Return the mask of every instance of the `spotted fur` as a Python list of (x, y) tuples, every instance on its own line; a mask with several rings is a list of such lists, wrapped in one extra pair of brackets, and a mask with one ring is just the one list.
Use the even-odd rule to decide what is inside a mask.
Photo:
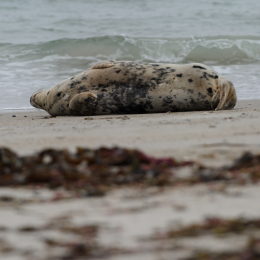
[(184, 65), (168, 64), (151, 64), (127, 61), (115, 62), (117, 61), (104, 61), (93, 66), (92, 68), (64, 81), (45, 91), (38, 92), (32, 95), (30, 101), (31, 105), (38, 108), (46, 110), (50, 115), (82, 115), (115, 114), (154, 113), (172, 111), (194, 111), (217, 109), (231, 109), (235, 106), (237, 99), (235, 89), (232, 83), (228, 80), (219, 76), (215, 71), (205, 65), (196, 63)]

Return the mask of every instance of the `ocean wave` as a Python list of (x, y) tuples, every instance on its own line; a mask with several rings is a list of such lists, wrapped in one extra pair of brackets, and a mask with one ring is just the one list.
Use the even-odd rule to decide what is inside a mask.
[(25, 62), (39, 60), (50, 60), (77, 58), (86, 59), (90, 62), (98, 61), (106, 59), (143, 61), (148, 62), (178, 63), (197, 62), (209, 62), (219, 64), (233, 64), (243, 62), (250, 62), (260, 60), (260, 37), (248, 36), (240, 37), (220, 36), (216, 37), (188, 38), (177, 38), (173, 39), (165, 38), (134, 38), (118, 35), (110, 36), (94, 37), (83, 39), (61, 39), (42, 43), (30, 44), (10, 44), (4, 43), (0, 44), (0, 60), (6, 62), (22, 61)]

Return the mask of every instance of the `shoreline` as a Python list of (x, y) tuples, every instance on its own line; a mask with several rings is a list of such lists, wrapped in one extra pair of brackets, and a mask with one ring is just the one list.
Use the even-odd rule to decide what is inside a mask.
[(227, 163), (239, 156), (245, 151), (260, 152), (260, 142), (257, 144), (257, 139), (260, 134), (260, 123), (258, 119), (260, 115), (260, 100), (239, 101), (233, 110), (212, 111), (201, 111), (147, 114), (110, 115), (100, 116), (63, 117), (49, 118), (49, 114), (44, 111), (16, 111), (0, 113), (1, 124), (0, 129), (0, 146), (5, 146), (21, 154), (30, 154), (46, 148), (68, 149), (72, 150), (79, 146), (83, 147), (96, 148), (103, 146), (118, 146), (139, 149), (150, 155), (158, 157), (174, 157), (181, 160), (194, 160), (216, 166)]

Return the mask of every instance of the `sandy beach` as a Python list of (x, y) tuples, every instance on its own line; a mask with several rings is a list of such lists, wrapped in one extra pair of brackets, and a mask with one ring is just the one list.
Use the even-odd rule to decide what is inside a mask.
[[(157, 0), (141, 1), (104, 1), (71, 1), (29, 0), (19, 1), (1, 0), (0, 6), (0, 79), (0, 260), (260, 260), (260, 90), (259, 86), (260, 56), (260, 1), (250, 0), (187, 1)], [(65, 116), (51, 117), (47, 112), (31, 107), (30, 97), (35, 93), (57, 86), (44, 105), (57, 109), (51, 103), (60, 98), (71, 102), (69, 107), (75, 111), (78, 103), (75, 95), (74, 108), (70, 93), (86, 93), (89, 86), (100, 99), (98, 108), (116, 112), (113, 101), (120, 111), (129, 111), (122, 106), (120, 94), (129, 106), (133, 104), (137, 112), (157, 110), (160, 105), (164, 112), (175, 107), (171, 102), (175, 99), (178, 107), (182, 99), (195, 106), (199, 101), (209, 109), (207, 97), (213, 93), (216, 83), (221, 84), (220, 97), (229, 100), (228, 105), (234, 105), (231, 95), (234, 86), (238, 102), (233, 110), (211, 111), (171, 112), (151, 114), (134, 114), (87, 116)], [(190, 64), (202, 74), (193, 78), (194, 70), (179, 65)], [(125, 61), (134, 62), (120, 68), (115, 64)], [(128, 90), (132, 87), (137, 88), (136, 99)], [(106, 87), (110, 84), (116, 95), (111, 94)], [(177, 91), (167, 91), (168, 84)], [(66, 78), (69, 90), (64, 91)], [(112, 104), (105, 98), (112, 95)], [(88, 72), (93, 66), (97, 71)], [(160, 92), (159, 101), (154, 99)], [(152, 88), (154, 93), (145, 93)], [(115, 66), (109, 67), (114, 60)]]
[[(0, 188), (0, 259), (21, 260), (35, 259), (39, 260), (56, 259), (137, 259), (150, 260), (195, 259), (194, 254), (203, 249), (217, 254), (237, 252), (247, 246), (252, 233), (229, 233), (221, 237), (207, 233), (194, 237), (186, 235), (172, 239), (165, 238), (165, 232), (173, 227), (186, 227), (192, 224), (202, 223), (208, 217), (216, 217), (230, 219), (245, 217), (249, 219), (259, 218), (260, 210), (259, 202), (260, 194), (259, 184), (255, 183), (244, 185), (228, 185), (220, 183), (215, 185), (203, 184), (162, 189), (153, 187), (145, 189), (117, 189), (101, 198), (75, 198), (66, 190), (51, 190), (39, 188)], [(211, 167), (227, 165), (247, 151), (260, 155), (260, 100), (239, 101), (234, 110), (172, 113), (137, 115), (90, 116), (86, 117), (58, 117), (52, 118), (45, 112), (16, 112), (0, 113), (0, 147), (7, 147), (21, 155), (33, 154), (45, 148), (66, 148), (74, 151), (77, 146), (92, 148), (118, 146), (128, 148), (137, 148), (152, 156), (159, 157), (173, 157), (179, 160), (194, 160)], [(78, 247), (73, 257), (66, 253), (74, 242), (93, 239), (97, 254), (91, 253)], [(253, 235), (256, 239), (260, 238), (258, 229)], [(79, 231), (87, 227), (87, 231), (83, 234)], [(156, 235), (156, 239), (150, 239)]]
[(111, 147), (116, 146), (140, 149), (152, 156), (171, 157), (184, 160), (196, 160), (212, 166), (225, 164), (237, 157), (244, 151), (259, 152), (260, 148), (260, 106), (260, 100), (253, 100), (249, 101), (239, 101), (235, 109), (219, 111), (201, 111), (172, 113), (150, 114), (76, 117), (59, 117), (51, 118), (46, 111), (28, 112), (20, 112), (14, 111), (0, 114), (1, 123), (0, 128), (0, 146), (8, 147), (22, 155), (34, 153), (44, 148), (67, 148), (73, 150), (76, 146), (92, 148), (103, 146)]

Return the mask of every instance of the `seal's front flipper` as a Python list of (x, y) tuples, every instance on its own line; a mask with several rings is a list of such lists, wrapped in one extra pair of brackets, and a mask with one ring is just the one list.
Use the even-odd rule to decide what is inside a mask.
[(105, 60), (107, 61), (103, 61), (98, 63), (94, 65), (91, 69), (103, 69), (111, 67), (115, 65), (116, 61), (112, 60)]
[(92, 115), (95, 111), (97, 104), (97, 96), (94, 94), (89, 92), (85, 92), (76, 95), (70, 100), (69, 105), (70, 110), (73, 115), (81, 115), (83, 116)]

